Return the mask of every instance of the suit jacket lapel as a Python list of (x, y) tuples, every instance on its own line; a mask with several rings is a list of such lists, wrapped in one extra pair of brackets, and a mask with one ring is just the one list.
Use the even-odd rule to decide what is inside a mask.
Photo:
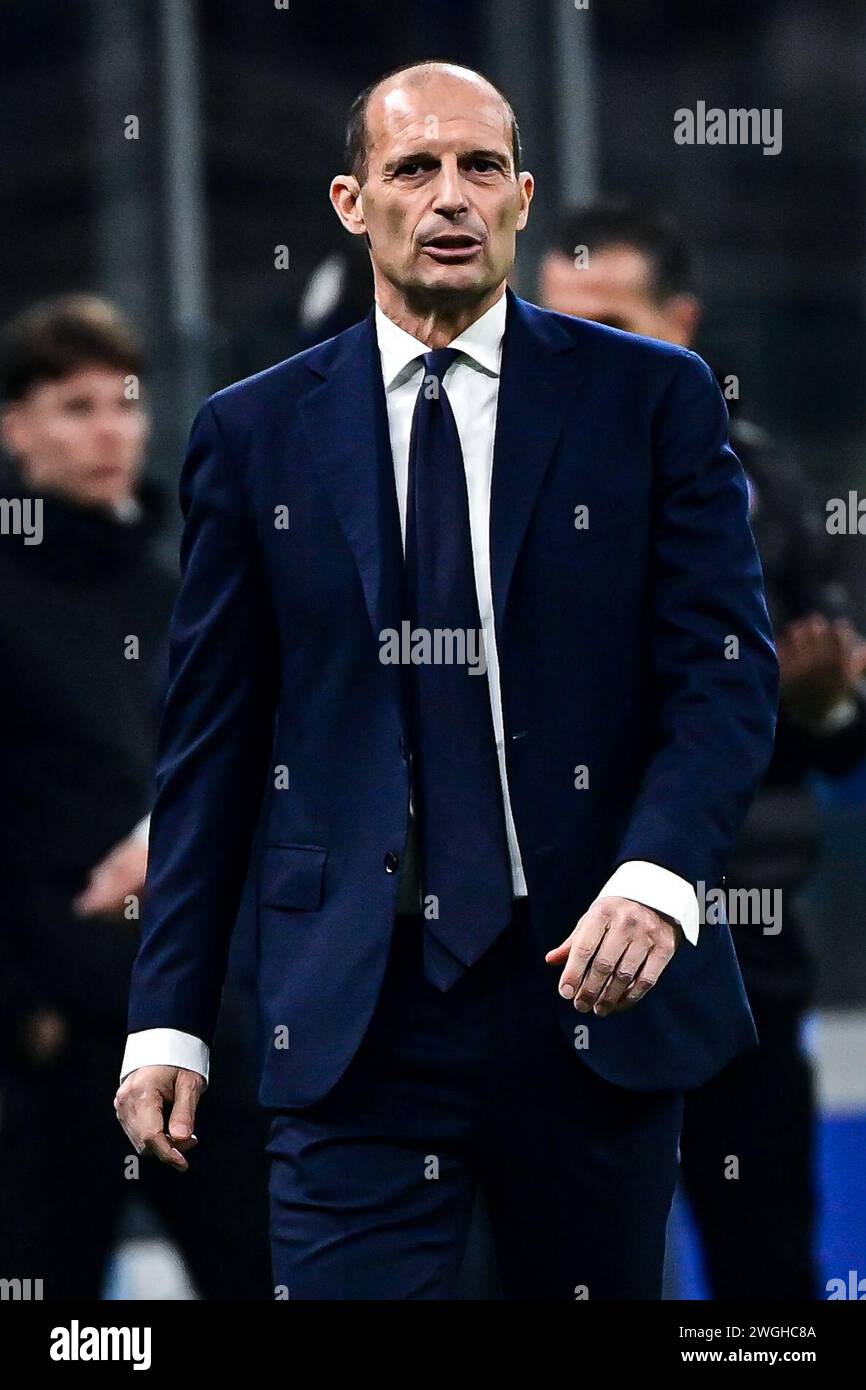
[(309, 356), (308, 368), (325, 381), (303, 399), (301, 410), (310, 450), (358, 568), (366, 605), (377, 645), (383, 628), (399, 628), (402, 615), (402, 544), (385, 396), (373, 309), (364, 320)]
[[(307, 366), (320, 382), (301, 402), (301, 413), (310, 449), (358, 568), (368, 613), (377, 645), (383, 628), (398, 628), (404, 615), (402, 600), (402, 545), (386, 405), (373, 308), (363, 321), (309, 355)], [(506, 289), (508, 300), (495, 434), (490, 527), (492, 582), (497, 632), (503, 631), (508, 593), (518, 555), (551, 455), (582, 377), (572, 337), (558, 318), (546, 314)]]
[(565, 419), (584, 374), (576, 361), (574, 341), (558, 318), (554, 318), (513, 294), (509, 287), (497, 412), (491, 496), (491, 565), (496, 631), (503, 632), (508, 594), (516, 561), (531, 514)]

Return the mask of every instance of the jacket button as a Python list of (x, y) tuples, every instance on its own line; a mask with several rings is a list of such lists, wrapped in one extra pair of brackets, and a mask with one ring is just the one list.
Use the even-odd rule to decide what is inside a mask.
[(399, 857), (389, 850), (384, 857), (384, 866), (387, 873), (392, 874), (396, 872), (399, 867)]

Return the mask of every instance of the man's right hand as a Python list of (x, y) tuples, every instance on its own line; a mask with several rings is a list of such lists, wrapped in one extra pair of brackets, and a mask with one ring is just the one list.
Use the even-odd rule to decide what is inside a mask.
[[(126, 1076), (116, 1094), (114, 1104), (118, 1120), (138, 1154), (154, 1154), (160, 1161), (185, 1172), (189, 1166), (184, 1154), (198, 1143), (194, 1131), (195, 1114), (199, 1099), (206, 1086), (205, 1078), (197, 1072), (168, 1065), (154, 1065), (137, 1068)], [(167, 1104), (170, 1109), (167, 1125), (164, 1117)]]

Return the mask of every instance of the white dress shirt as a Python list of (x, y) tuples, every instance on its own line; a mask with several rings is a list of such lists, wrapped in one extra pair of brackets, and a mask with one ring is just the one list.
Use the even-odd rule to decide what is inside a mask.
[[(498, 301), (449, 345), (463, 354), (450, 365), (443, 381), (459, 432), (466, 474), (474, 568), (480, 614), (515, 896), (525, 896), (527, 889), (508, 791), (499, 669), (494, 626), (489, 537), (492, 471), (500, 368), (507, 302), (504, 290)], [(391, 321), (376, 303), (375, 319), (385, 390), (401, 530), (405, 544), (410, 431), (415, 402), (424, 377), (423, 355), (431, 349)], [(699, 907), (693, 886), (666, 868), (639, 860), (619, 865), (598, 896), (627, 897), (677, 920), (689, 942), (697, 942)], [(168, 1064), (188, 1068), (208, 1077), (209, 1049), (199, 1038), (173, 1029), (156, 1028), (129, 1035), (120, 1078), (141, 1065)]]

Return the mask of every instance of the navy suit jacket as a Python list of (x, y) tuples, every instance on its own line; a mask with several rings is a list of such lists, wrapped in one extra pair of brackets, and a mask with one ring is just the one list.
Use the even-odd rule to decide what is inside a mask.
[[(692, 352), (538, 308), (508, 291), (492, 482), (491, 563), (510, 793), (540, 963), (567, 1047), (603, 1077), (637, 1091), (697, 1086), (757, 1038), (726, 924), (703, 923), (697, 947), (684, 941), (658, 983), (637, 1006), (618, 1016), (580, 1015), (556, 993), (559, 974), (542, 956), (569, 933), (618, 863), (651, 860), (708, 889), (722, 885), (725, 859), (771, 754), (777, 697), (777, 667), (740, 464), (727, 442), (727, 409), (709, 368)], [(407, 840), (409, 777), (400, 667), (379, 661), (379, 632), (400, 626), (401, 538), (373, 311), (364, 321), (322, 344), (213, 395), (196, 416), (180, 481), (182, 582), (170, 631), (170, 680), (161, 726), (141, 943), (132, 981), (129, 1029), (168, 1027), (213, 1038), (230, 939), (256, 830), (257, 953), (263, 1105), (303, 1107), (326, 1094), (350, 1063), (377, 1002), (394, 921), (399, 875), (385, 869)], [(455, 806), (453, 835), (473, 835)]]

